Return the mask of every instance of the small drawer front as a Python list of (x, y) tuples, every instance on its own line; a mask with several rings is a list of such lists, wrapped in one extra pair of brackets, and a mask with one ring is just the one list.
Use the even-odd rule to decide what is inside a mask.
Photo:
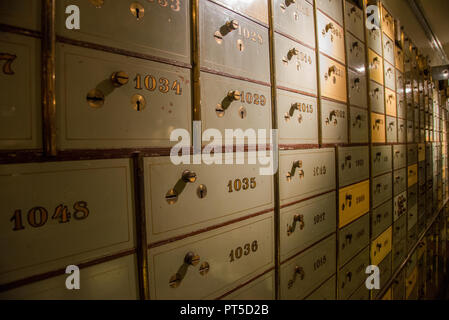
[(418, 271), (416, 267), (415, 267), (408, 277), (406, 277), (406, 299), (414, 299), (415, 294), (413, 292), (416, 286), (418, 277)]
[(386, 117), (387, 124), (386, 135), (386, 139), (387, 143), (396, 143), (397, 141), (397, 118), (389, 116)]
[(370, 73), (370, 79), (375, 81), (379, 84), (383, 85), (384, 83), (383, 79), (384, 73), (383, 61), (382, 57), (371, 50), (369, 50), (368, 53), (368, 61), (369, 65), (368, 65)]
[(371, 158), (372, 176), (374, 177), (384, 173), (392, 171), (392, 148), (389, 144), (388, 146), (375, 146), (371, 148)]
[(321, 117), (322, 143), (327, 144), (348, 143), (348, 128), (347, 109), (346, 105), (326, 100), (321, 100)]
[(362, 10), (358, 7), (349, 1), (346, 1), (345, 8), (345, 22), (346, 30), (350, 32), (354, 35), (360, 40), (364, 41), (365, 37), (364, 32), (364, 15)]
[[(380, 288), (382, 288), (385, 286), (385, 282), (390, 278), (392, 271), (392, 258), (390, 252), (378, 265), (380, 272)], [(375, 289), (371, 291), (372, 293), (372, 300), (379, 298), (378, 295), (380, 291)], [(371, 261), (371, 264), (375, 264)]]
[(417, 232), (417, 225), (415, 224), (412, 228), (408, 230), (407, 237), (407, 250), (409, 250), (416, 244), (418, 235)]
[(404, 88), (404, 82), (403, 73), (396, 69), (395, 72), (396, 90), (397, 93), (400, 94), (404, 94), (405, 89)]
[(366, 275), (365, 271), (369, 263), (369, 248), (367, 247), (356, 256), (347, 264), (339, 271), (339, 300), (345, 300), (355, 292), (360, 285), (364, 283), (366, 279)]
[[(228, 226), (154, 248), (149, 250), (150, 290), (151, 297), (157, 300), (164, 299), (210, 299), (218, 297), (272, 267), (274, 262), (273, 231), (273, 214), (269, 213)], [(196, 257), (196, 262), (185, 262)]]
[(264, 27), (246, 18), (209, 1), (202, 1), (199, 3), (200, 35), (200, 49), (201, 65), (206, 68), (212, 69), (221, 72), (270, 83), (269, 58), (269, 51), (268, 30)]
[(275, 278), (274, 271), (271, 271), (241, 288), (222, 298), (222, 300), (275, 300)]
[(280, 166), (279, 170), (280, 174), (280, 199), (282, 205), (300, 200), (322, 193), (329, 191), (334, 190), (336, 185), (335, 178), (335, 151), (332, 147), (326, 149), (285, 151), (281, 151), (279, 160)]
[(336, 238), (334, 235), (322, 241), (293, 259), (282, 265), (280, 269), (280, 296), (282, 300), (302, 299), (306, 296), (321, 283), (335, 272), (336, 252), (335, 244)]
[(396, 95), (395, 91), (385, 88), (385, 110), (386, 114), (392, 116), (396, 117), (397, 113), (397, 108)]
[(281, 240), (281, 259), (285, 259), (305, 249), (335, 231), (336, 223), (336, 192), (332, 192), (325, 195), (321, 196), (281, 209), (281, 224), (280, 228)]
[[(56, 2), (56, 32), (61, 36), (87, 42), (131, 51), (190, 64), (190, 6), (188, 1), (169, 1), (165, 2), (149, 1), (141, 2), (125, 1), (98, 1), (65, 0)], [(81, 26), (79, 30), (66, 28), (66, 21), (67, 17), (66, 8), (70, 5), (78, 6), (81, 18)], [(201, 21), (218, 19), (223, 16), (223, 9), (214, 6), (215, 10), (201, 14)], [(204, 31), (209, 24), (202, 23), (200, 28)], [(214, 41), (213, 34), (217, 29), (211, 32), (210, 40)], [(263, 40), (269, 40), (266, 36)]]
[(379, 265), (386, 256), (391, 252), (392, 244), (392, 227), (390, 227), (385, 231), (371, 243), (371, 264), (375, 265)]
[[(287, 88), (298, 90), (306, 93), (315, 94), (317, 93), (317, 69), (316, 58), (314, 50), (283, 36), (276, 33), (274, 37), (275, 46), (277, 54), (275, 63), (276, 69), (277, 86)], [(269, 65), (269, 61), (264, 61), (263, 64)], [(303, 79), (310, 79), (310, 81), (303, 81)], [(259, 60), (253, 57), (254, 62), (255, 61)]]
[(401, 216), (406, 215), (408, 206), (407, 205), (407, 192), (403, 192), (394, 198), (394, 221), (397, 221)]
[(418, 162), (422, 162), (426, 160), (426, 151), (425, 144), (423, 143), (419, 144), (418, 145)]
[(394, 145), (393, 148), (393, 168), (396, 169), (403, 168), (407, 165), (406, 160), (406, 155), (407, 145)]
[[(383, 48), (383, 53), (385, 60), (389, 62), (389, 64), (393, 66), (394, 62), (395, 64), (394, 49), (394, 41), (390, 38), (384, 34), (383, 35), (383, 40), (382, 38)], [(394, 78), (394, 73), (393, 76)]]
[(42, 5), (40, 2), (32, 0), (17, 0), (13, 1), (2, 1), (0, 4), (0, 23), (37, 31), (41, 31), (41, 9)]
[(407, 186), (407, 182), (406, 180), (407, 176), (407, 172), (406, 168), (405, 168), (394, 171), (393, 176), (393, 185), (394, 195), (397, 195), (405, 191), (406, 191)]
[(370, 101), (371, 109), (374, 112), (385, 114), (385, 100), (384, 95), (385, 97), (384, 87), (381, 85), (373, 81), (370, 81), (369, 97)]
[(366, 80), (366, 73), (361, 73), (348, 69), (348, 79), (349, 97), (349, 101), (350, 105), (359, 107), (367, 109), (368, 107), (366, 91), (367, 90), (366, 85), (367, 87)]
[(342, 0), (317, 0), (316, 3), (317, 8), (324, 13), (329, 16), (342, 26), (343, 24), (343, 7)]
[[(401, 272), (397, 278), (394, 281), (392, 285), (393, 293), (393, 299), (396, 300), (404, 300), (405, 298), (405, 275), (404, 271), (401, 271)], [(395, 269), (394, 266), (393, 269)]]
[(339, 243), (339, 266), (343, 266), (358, 252), (363, 248), (369, 244), (370, 215), (367, 214), (343, 228), (338, 231)]
[(306, 300), (315, 300), (319, 301), (326, 300), (335, 300), (336, 298), (336, 277), (334, 274), (329, 280), (325, 281), (322, 285), (306, 298)]
[(407, 123), (407, 142), (409, 143), (413, 143), (415, 139), (414, 138), (414, 132), (413, 121), (408, 120)]
[(382, 30), (389, 38), (394, 39), (394, 19), (390, 13), (386, 10), (384, 6), (382, 6)]
[(318, 44), (320, 52), (324, 53), (329, 56), (337, 60), (342, 63), (345, 63), (345, 48), (344, 33), (343, 28), (325, 15), (319, 11), (317, 13), (317, 22), (318, 40)]
[(373, 28), (368, 30), (368, 47), (373, 50), (378, 54), (381, 55), (382, 53), (382, 46), (381, 31), (377, 28)]
[[(311, 47), (315, 47), (315, 30), (313, 9), (313, 5), (304, 0), (291, 1), (279, 0), (275, 0), (273, 5), (274, 15), (274, 26), (275, 30), (289, 35), (298, 40), (303, 42)], [(244, 4), (244, 1), (240, 2)]]
[(408, 186), (409, 188), (414, 185), (417, 184), (418, 178), (418, 166), (419, 165), (416, 164), (408, 166)]
[[(223, 164), (174, 164), (169, 157), (153, 157), (144, 159), (145, 189), (148, 239), (152, 243), (198, 230), (236, 218), (270, 209), (273, 207), (272, 180), (271, 176), (259, 174), (261, 167), (256, 164), (249, 164), (248, 154), (219, 153)], [(242, 161), (246, 165), (236, 165), (237, 161)], [(216, 207), (212, 212), (208, 209), (212, 207)]]
[[(320, 63), (320, 77), (321, 95), (326, 97), (340, 101), (345, 102), (347, 101), (346, 80), (346, 75), (345, 66), (327, 57), (322, 54), (319, 55)], [(303, 79), (313, 79), (311, 78), (300, 78)], [(305, 81), (299, 80), (303, 82)]]
[(401, 143), (406, 143), (407, 141), (407, 134), (406, 125), (407, 127), (406, 120), (404, 119), (398, 118), (397, 120), (398, 126), (397, 124), (398, 130), (398, 142)]
[(406, 117), (406, 110), (405, 105), (404, 94), (398, 92), (396, 96), (397, 110), (397, 114), (398, 118), (405, 119)]
[[(9, 259), (2, 259), (0, 277), (1, 284), (47, 272), (70, 265), (127, 250), (135, 248), (134, 232), (133, 189), (131, 163), (129, 159), (115, 160), (72, 161), (7, 165), (0, 166), (0, 200), (2, 217), (0, 251)], [(60, 246), (62, 238), (65, 244)]]
[[(393, 258), (392, 264), (393, 262), (393, 270), (396, 270), (404, 260), (405, 259), (407, 254), (406, 247), (406, 243), (405, 239), (393, 244), (393, 252), (392, 250), (393, 255), (392, 260)], [(394, 239), (394, 234), (393, 237)]]
[(64, 274), (28, 284), (11, 290), (0, 292), (0, 299), (11, 300), (11, 299), (22, 300), (139, 300), (139, 290), (137, 270), (137, 259), (135, 255), (127, 255), (110, 261), (83, 268), (80, 271), (81, 276), (80, 280), (81, 286), (81, 290), (68, 290), (66, 286), (66, 280), (68, 275)]
[[(224, 137), (226, 129), (240, 129), (244, 130), (251, 129), (255, 130), (260, 129), (271, 129), (271, 95), (270, 88), (265, 86), (259, 85), (244, 81), (228, 78), (206, 73), (201, 73), (201, 108), (203, 127), (203, 131), (210, 129), (218, 129)], [(248, 144), (257, 144), (257, 139), (248, 139)]]
[(376, 238), (392, 224), (393, 210), (393, 205), (391, 200), (372, 210), (371, 228), (372, 238)]
[(408, 188), (407, 193), (408, 191), (408, 197), (407, 195), (408, 202), (408, 206), (411, 207), (412, 207), (417, 204), (417, 197), (418, 191), (418, 187), (416, 184), (413, 186)]
[(393, 223), (393, 243), (396, 244), (402, 241), (406, 242), (407, 227), (406, 222), (407, 224), (407, 216), (403, 214), (400, 218)]
[(369, 152), (368, 147), (338, 147), (338, 159), (339, 181), (339, 186), (343, 187), (369, 178)]
[(392, 173), (389, 173), (372, 179), (372, 204), (374, 208), (381, 204), (387, 200), (392, 198)]
[(385, 116), (381, 114), (373, 113), (372, 111), (371, 116), (371, 125), (372, 135), (371, 135), (373, 144), (374, 143), (385, 143), (386, 139), (385, 128)]
[[(39, 39), (10, 33), (0, 32), (1, 37), (0, 46), (2, 70), (0, 72), (0, 84), (1, 88), (0, 95), (1, 106), (0, 119), (0, 149), (38, 149), (42, 146), (41, 138), (42, 134), (41, 123), (41, 64), (40, 57), (41, 45)], [(16, 8), (19, 18), (21, 12), (27, 12), (35, 7), (37, 1), (3, 1), (0, 5), (0, 20), (16, 15), (9, 8)], [(16, 6), (20, 2), (24, 7), (19, 10)]]
[(418, 206), (416, 205), (412, 207), (409, 207), (407, 215), (408, 216), (408, 220), (407, 227), (408, 225), (408, 230), (410, 230), (414, 227), (416, 227), (418, 220)]
[(58, 78), (57, 89), (59, 145), (60, 149), (85, 149), (145, 147), (167, 147), (176, 144), (169, 139), (174, 128), (190, 131), (191, 125), (191, 100), (190, 71), (187, 69), (150, 61), (64, 44), (58, 44), (56, 74)]
[(369, 211), (369, 180), (362, 182), (339, 190), (339, 229), (347, 225)]
[(365, 69), (365, 46), (363, 42), (359, 40), (350, 33), (346, 31), (346, 46), (348, 61), (348, 66), (352, 68), (357, 70), (361, 70)]
[(355, 107), (350, 107), (350, 143), (368, 143), (368, 111)]
[(304, 95), (281, 90), (277, 90), (277, 99), (279, 134), (279, 144), (318, 144), (318, 132), (317, 119), (318, 115), (317, 100), (316, 98)]
[(395, 65), (398, 70), (402, 72), (404, 72), (404, 56), (403, 52), (399, 47), (395, 45)]

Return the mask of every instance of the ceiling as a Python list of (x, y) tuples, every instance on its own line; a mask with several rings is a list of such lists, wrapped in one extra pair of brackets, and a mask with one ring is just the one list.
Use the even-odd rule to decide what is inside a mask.
[(405, 33), (411, 38), (414, 43), (419, 49), (422, 54), (429, 57), (431, 66), (436, 66), (444, 64), (449, 64), (449, 60), (444, 58), (436, 47), (432, 47), (431, 41), (426, 33), (425, 28), (421, 25), (420, 20), (415, 14), (412, 8), (413, 1), (422, 13), (428, 24), (431, 32), (440, 43), (447, 57), (449, 57), (449, 19), (446, 17), (449, 12), (449, 0), (383, 0), (384, 5), (401, 24), (404, 28)]

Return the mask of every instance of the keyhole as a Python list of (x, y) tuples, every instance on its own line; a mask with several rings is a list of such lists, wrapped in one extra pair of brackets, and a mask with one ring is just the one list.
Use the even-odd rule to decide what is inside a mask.
[(243, 52), (244, 50), (244, 45), (242, 40), (240, 39), (238, 39), (237, 42), (237, 46), (239, 50), (239, 51)]
[(131, 15), (132, 14), (137, 18), (135, 19), (139, 20), (142, 18), (143, 18), (145, 10), (143, 6), (138, 2), (133, 2), (130, 6)]
[(246, 108), (242, 106), (241, 106), (239, 110), (239, 116), (242, 120), (243, 119), (246, 117), (247, 113)]

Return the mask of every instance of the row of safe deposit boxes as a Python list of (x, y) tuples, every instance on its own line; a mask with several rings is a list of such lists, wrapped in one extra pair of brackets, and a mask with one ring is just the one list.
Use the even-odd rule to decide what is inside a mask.
[[(55, 92), (41, 85), (41, 75), (48, 71), (42, 64), (47, 29), (40, 25), (53, 1), (16, 0), (0, 2), (0, 158), (0, 297), (42, 299), (307, 299), (380, 299), (379, 290), (368, 290), (365, 285), (367, 266), (378, 265), (382, 290), (399, 267), (402, 271), (383, 298), (412, 299), (433, 297), (446, 270), (447, 209), (429, 229), (430, 223), (447, 198), (447, 103), (425, 71), (427, 64), (383, 3), (339, 0), (261, 0), (243, 1), (221, 0), (57, 0), (55, 6)], [(249, 162), (249, 153), (216, 152), (224, 164), (174, 164), (168, 155), (175, 142), (169, 139), (175, 128), (193, 135), (192, 119), (201, 121), (201, 130), (216, 129), (224, 137), (227, 129), (277, 129), (278, 175), (261, 175), (259, 164)], [(46, 106), (42, 101), (52, 93), (56, 104), (55, 131), (57, 155), (49, 157), (42, 153)], [(80, 290), (67, 290), (65, 269), (71, 264), (80, 267)], [(79, 8), (80, 29), (68, 29), (66, 9), (71, 4)], [(415, 246), (425, 230), (429, 233), (419, 245)], [(368, 14), (376, 17), (371, 24), (365, 23)], [(137, 162), (129, 150), (141, 152)], [(250, 136), (247, 146), (259, 141)]]

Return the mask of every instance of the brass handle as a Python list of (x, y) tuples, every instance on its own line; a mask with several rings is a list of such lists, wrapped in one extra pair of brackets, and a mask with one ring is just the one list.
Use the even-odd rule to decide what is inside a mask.
[(303, 280), (305, 276), (305, 273), (302, 267), (298, 266), (295, 266), (293, 277), (288, 283), (288, 289), (291, 289), (296, 281), (299, 275), (300, 280)]
[(301, 214), (295, 214), (293, 219), (293, 223), (291, 225), (287, 225), (287, 235), (289, 236), (296, 230), (296, 226), (298, 222), (299, 224), (299, 229), (302, 230), (304, 229), (305, 224), (304, 220), (304, 216)]
[(236, 20), (232, 20), (227, 22), (226, 23), (225, 25), (228, 30), (231, 31), (235, 30), (239, 28), (239, 22)]
[(299, 50), (295, 48), (293, 48), (289, 50), (287, 54), (287, 59), (290, 60), (291, 60), (293, 56), (295, 56), (299, 54)]
[(129, 80), (129, 78), (128, 74), (122, 71), (117, 71), (119, 72), (114, 72), (111, 76), (111, 80), (114, 87), (119, 87), (127, 84)]
[(345, 197), (345, 201), (342, 205), (342, 211), (345, 210), (346, 207), (351, 207), (352, 205), (352, 200), (353, 196), (350, 194), (346, 194)]
[[(167, 192), (165, 196), (167, 203), (171, 205), (176, 203), (180, 195), (183, 191), (188, 183), (194, 183), (197, 178), (196, 172), (189, 170), (184, 170), (180, 178), (177, 182), (174, 187)], [(205, 185), (201, 185), (197, 192), (198, 197), (201, 199), (205, 197), (207, 193), (207, 189)]]
[(324, 29), (323, 34), (327, 33), (328, 31), (334, 29), (334, 27), (333, 23), (329, 22), (331, 23), (328, 23), (325, 27), (325, 31)]
[(331, 75), (336, 73), (336, 66), (333, 66), (329, 67), (328, 71), (328, 75), (331, 76)]
[[(288, 113), (286, 113), (284, 117), (286, 121), (290, 120), (293, 115), (294, 115), (295, 110), (300, 110), (300, 107), (301, 103), (297, 102), (292, 104), (291, 105), (290, 109)], [(301, 123), (302, 123), (303, 118), (301, 114), (299, 114), (298, 117), (298, 122)]]
[(196, 173), (192, 171), (188, 170), (185, 170), (182, 174), (182, 180), (187, 183), (194, 183), (196, 181), (197, 177)]
[(296, 3), (296, 0), (285, 0), (285, 6), (287, 7), (291, 5), (292, 4)]
[(302, 161), (300, 160), (298, 160), (293, 162), (292, 167), (290, 171), (287, 175), (287, 181), (291, 181), (291, 179), (295, 174), (296, 169), (300, 169), (299, 172), (299, 177), (300, 179), (304, 178), (304, 170), (301, 169), (302, 168)]
[(185, 256), (183, 262), (183, 263), (176, 273), (171, 277), (169, 281), (169, 286), (172, 288), (178, 288), (185, 277), (187, 273), (189, 266), (195, 266), (199, 264), (200, 258), (198, 255), (192, 252), (188, 252)]

